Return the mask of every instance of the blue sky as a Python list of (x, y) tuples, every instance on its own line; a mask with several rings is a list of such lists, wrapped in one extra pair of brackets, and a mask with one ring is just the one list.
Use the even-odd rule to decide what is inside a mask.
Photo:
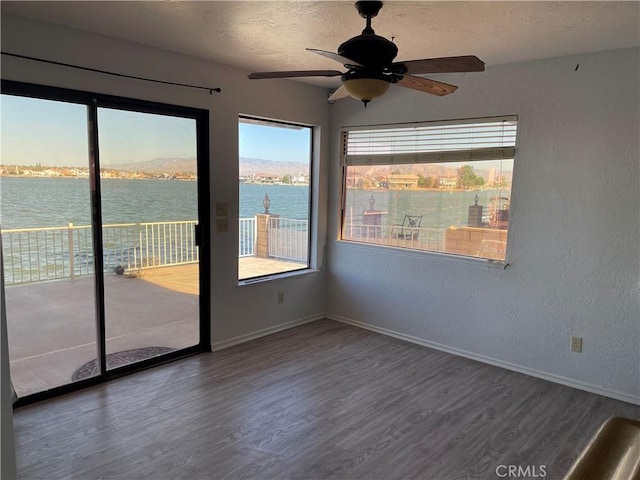
[(307, 128), (298, 129), (239, 122), (239, 156), (242, 157), (302, 163), (308, 164), (310, 159), (311, 129)]
[[(2, 154), (1, 163), (7, 165), (13, 164), (28, 165), (88, 167), (87, 108), (82, 105), (6, 95), (2, 95), (1, 107)], [(114, 165), (151, 160), (155, 158), (194, 158), (196, 154), (195, 120), (100, 108), (99, 110), (100, 158), (102, 165)], [(309, 128), (298, 129), (268, 126), (257, 124), (240, 123), (239, 132), (239, 156), (272, 160), (308, 163), (311, 135)]]
[(86, 124), (87, 118), (85, 106), (2, 95), (1, 111), (2, 153), (1, 164), (12, 164), (33, 165), (38, 164), (54, 166), (87, 166), (88, 145)]
[(151, 160), (155, 158), (196, 158), (196, 120), (134, 112), (100, 108), (98, 112), (100, 159), (102, 165), (113, 165)]

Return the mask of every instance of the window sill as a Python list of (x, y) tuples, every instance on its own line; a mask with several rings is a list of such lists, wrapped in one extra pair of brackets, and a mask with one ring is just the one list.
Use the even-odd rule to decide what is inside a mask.
[(242, 287), (245, 286), (252, 285), (260, 283), (269, 282), (281, 279), (306, 275), (318, 273), (319, 270), (311, 268), (306, 268), (304, 269), (287, 272), (276, 273), (259, 277), (240, 280), (238, 282), (238, 286)]
[(425, 250), (410, 249), (386, 245), (380, 245), (339, 239), (335, 243), (351, 248), (362, 249), (371, 249), (377, 252), (382, 251), (397, 255), (414, 257), (431, 258), (451, 262), (466, 264), (478, 267), (498, 269), (506, 269), (509, 264), (507, 261), (493, 260), (482, 258)]

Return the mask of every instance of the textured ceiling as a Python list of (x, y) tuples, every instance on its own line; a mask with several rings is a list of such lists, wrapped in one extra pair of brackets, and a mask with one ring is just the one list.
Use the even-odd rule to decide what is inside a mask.
[[(342, 68), (332, 60), (304, 51), (306, 47), (335, 51), (341, 42), (360, 33), (365, 24), (351, 2), (273, 1), (127, 2), (23, 2), (1, 1), (2, 14), (11, 14), (127, 40), (242, 68), (249, 71)], [(485, 61), (488, 66), (636, 46), (640, 46), (640, 2), (461, 2), (410, 2), (388, 1), (372, 23), (377, 34), (393, 39), (399, 48), (398, 60), (474, 54)], [(325, 86), (338, 85), (339, 79), (313, 79), (304, 81)]]

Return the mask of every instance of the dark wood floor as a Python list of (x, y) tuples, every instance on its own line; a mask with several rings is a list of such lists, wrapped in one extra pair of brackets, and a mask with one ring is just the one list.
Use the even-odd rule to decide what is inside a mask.
[(560, 478), (601, 423), (612, 415), (640, 417), (639, 407), (479, 363), (327, 320), (317, 322), (214, 353), (204, 354), (123, 378), (110, 383), (15, 411), (15, 428), (20, 478), (133, 479), (267, 478), (370, 479), (418, 478), (431, 479), (495, 478), (498, 465), (533, 466), (548, 479)]

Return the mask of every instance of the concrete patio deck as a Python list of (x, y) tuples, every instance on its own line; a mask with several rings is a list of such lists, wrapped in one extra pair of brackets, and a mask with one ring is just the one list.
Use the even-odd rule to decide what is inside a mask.
[[(97, 357), (94, 288), (93, 277), (83, 277), (73, 280), (60, 280), (5, 287), (11, 375), (18, 396), (23, 396), (72, 382), (72, 375), (81, 366)], [(129, 277), (112, 274), (105, 274), (105, 309), (107, 354), (145, 347), (185, 348), (198, 343), (199, 323), (198, 270), (195, 264), (172, 267), (162, 267), (142, 271), (136, 276)], [(300, 263), (250, 257), (239, 258), (240, 275), (246, 278), (300, 268)]]

